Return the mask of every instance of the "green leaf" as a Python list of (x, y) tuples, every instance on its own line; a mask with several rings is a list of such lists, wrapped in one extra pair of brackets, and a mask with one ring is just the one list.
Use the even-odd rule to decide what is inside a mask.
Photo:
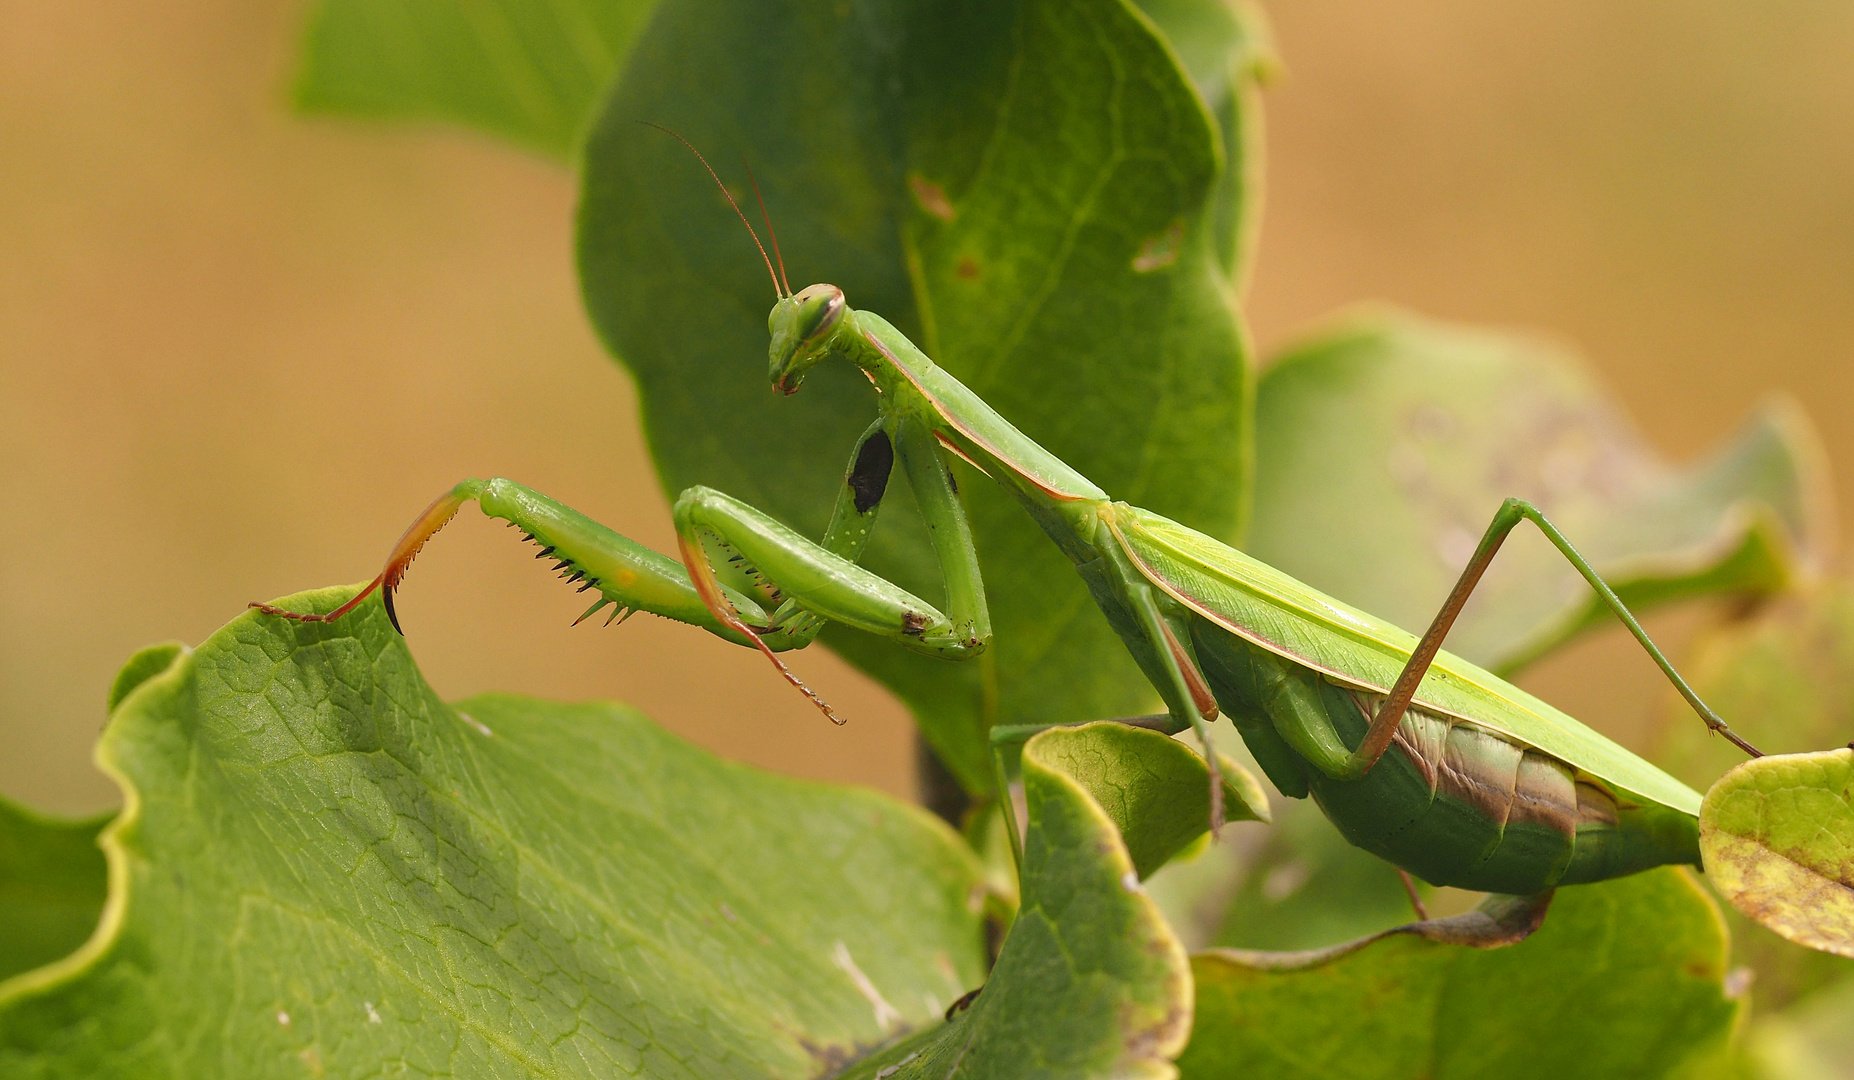
[(113, 680), (107, 699), (107, 710), (111, 712), (134, 690), (148, 679), (166, 670), (175, 660), (189, 651), (183, 643), (167, 642), (144, 647), (131, 656)]
[(1685, 1063), (1719, 1051), (1740, 1008), (1724, 991), (1726, 939), (1716, 906), (1687, 872), (1665, 867), (1621, 880), (1560, 889), (1542, 928), (1521, 944), (1490, 951), (1466, 949), (1407, 935), (1386, 938), (1320, 967), (1284, 972), (1257, 968), (1245, 954), (1213, 952), (1196, 957), (1197, 1011), (1192, 1043), (1178, 1063), (1186, 1080), (1227, 1077), (1373, 1080), (1477, 1078), (1646, 1078), (1663, 1076)]
[[(1035, 738), (1044, 765), (1060, 770), (1081, 786), (1116, 825), (1141, 880), (1207, 832), (1210, 820), (1209, 772), (1204, 758), (1182, 742), (1151, 730), (1109, 721), (1048, 730)], [(1226, 756), (1218, 755), (1224, 790), (1224, 813), (1228, 821), (1268, 821), (1270, 816), (1267, 797), (1252, 773)]]
[[(1451, 326), (1386, 309), (1344, 319), (1281, 356), (1263, 377), (1258, 395), (1257, 503), (1248, 551), (1272, 565), (1412, 632), (1426, 628), (1503, 498), (1519, 495), (1538, 504), (1636, 609), (1707, 593), (1762, 594), (1785, 586), (1804, 562), (1825, 548), (1829, 529), (1821, 455), (1807, 421), (1787, 403), (1768, 404), (1733, 441), (1693, 468), (1674, 469), (1660, 460), (1566, 351), (1529, 338)], [(1611, 620), (1570, 565), (1541, 538), (1523, 529), (1507, 543), (1449, 637), (1448, 649), (1495, 670), (1513, 670), (1591, 625)]]
[(106, 866), (96, 836), (113, 815), (107, 814), (82, 820), (62, 820), (44, 816), (0, 798), (0, 997), (5, 996), (6, 979), (69, 954), (85, 941), (96, 927), (105, 900)]
[(1772, 1015), (1757, 1014), (1745, 1040), (1748, 1055), (1755, 1064), (1754, 1076), (1771, 1080), (1843, 1080), (1848, 1074), (1848, 1063), (1854, 1060), (1854, 981), (1849, 981), (1797, 1006)]
[(1090, 785), (1070, 772), (1081, 746), (1104, 744), (1057, 729), (1036, 736), (1023, 748), (1022, 773), (1027, 821), (1022, 875), (1024, 900), (984, 990), (944, 1027), (895, 1046), (862, 1063), (849, 1077), (903, 1080), (918, 1077), (1014, 1080), (1173, 1077), (1170, 1060), (1182, 1049), (1191, 1026), (1191, 987), (1187, 955), (1139, 884), (1132, 861), (1108, 812), (1090, 796)]
[(1220, 947), (1293, 951), (1320, 948), (1394, 927), (1410, 918), (1412, 905), (1394, 866), (1346, 841), (1311, 800), (1298, 800), (1283, 808), (1274, 827), (1241, 869), (1242, 877), (1211, 940)]
[(512, 0), (321, 0), (310, 16), (294, 89), (295, 102), (302, 110), (394, 119), (437, 119), (484, 130), (551, 157), (570, 158), (593, 111), (655, 5), (655, 0), (558, 0), (547, 4)]
[[(845, 364), (824, 364), (790, 400), (767, 388), (766, 271), (733, 214), (680, 144), (633, 121), (664, 122), (703, 148), (746, 203), (753, 199), (735, 159), (744, 154), (758, 175), (795, 285), (827, 280), (845, 287), (851, 304), (884, 315), (1023, 430), (1113, 493), (1224, 537), (1240, 528), (1250, 462), (1247, 356), (1227, 270), (1241, 216), (1224, 204), (1218, 122), (1152, 24), (1122, 0), (1019, 0), (989, 4), (771, 1), (742, 7), (705, 0), (666, 0), (637, 44), (587, 147), (578, 249), (587, 305), (606, 341), (636, 377), (651, 449), (667, 491), (702, 482), (743, 498), (812, 537), (821, 534), (854, 440), (876, 412), (871, 386)], [(1069, 562), (989, 480), (961, 472), (991, 603), (996, 642), (979, 661), (952, 666), (840, 628), (825, 640), (904, 697), (936, 750), (971, 791), (990, 786), (985, 730), (992, 722), (1064, 722), (1149, 712), (1157, 698), (1099, 614)], [(899, 490), (891, 495), (866, 562), (932, 602), (943, 595), (919, 519)]]
[(1707, 793), (1700, 812), (1701, 847), (1708, 876), (1734, 908), (1792, 942), (1854, 958), (1854, 747), (1805, 754), (1771, 755), (1744, 762), (1720, 779)]
[(1210, 3), (1203, 0), (1134, 0), (1138, 7), (1160, 29), (1215, 119), (1227, 159), (1216, 188), (1213, 233), (1221, 239), (1220, 264), (1242, 292), (1246, 285), (1260, 216), (1263, 167), (1260, 90), (1279, 67), (1264, 11), (1246, 0)]
[[(102, 835), (114, 885), (104, 931), (69, 960), (11, 981), (0, 994), (0, 1076), (373, 1076), (385, 1065), (424, 1075), (811, 1077), (845, 1065), (870, 1047), (939, 1021), (941, 1010), (984, 976), (976, 859), (955, 835), (924, 812), (873, 793), (773, 777), (712, 758), (619, 705), (563, 705), (492, 694), (449, 707), (432, 696), (377, 603), (329, 626), (244, 615), (128, 695), (105, 731), (98, 760), (123, 786), (127, 809)], [(352, 588), (291, 597), (296, 610), (331, 610)]]

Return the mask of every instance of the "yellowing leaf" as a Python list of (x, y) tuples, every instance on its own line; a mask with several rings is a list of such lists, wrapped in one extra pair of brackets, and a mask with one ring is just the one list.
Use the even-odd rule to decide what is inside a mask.
[(1765, 756), (1738, 765), (1707, 792), (1701, 811), (1701, 845), (1708, 876), (1737, 910), (1793, 942), (1854, 958), (1854, 748), (1820, 752)]

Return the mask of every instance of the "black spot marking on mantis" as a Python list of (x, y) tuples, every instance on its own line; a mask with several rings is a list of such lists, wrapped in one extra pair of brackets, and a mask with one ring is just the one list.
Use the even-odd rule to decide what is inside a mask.
[(950, 1023), (956, 1014), (970, 1007), (983, 990), (983, 985), (965, 993), (951, 1004), (944, 1013), (944, 1020)]
[(857, 514), (866, 514), (882, 500), (892, 469), (894, 457), (892, 444), (886, 432), (879, 430), (862, 444), (846, 481), (853, 495), (853, 504)]

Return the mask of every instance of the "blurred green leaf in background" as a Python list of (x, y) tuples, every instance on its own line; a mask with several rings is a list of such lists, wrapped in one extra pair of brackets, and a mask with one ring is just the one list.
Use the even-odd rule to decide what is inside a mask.
[[(1730, 441), (1696, 466), (1677, 470), (1659, 459), (1567, 350), (1527, 336), (1454, 326), (1382, 307), (1351, 313), (1276, 357), (1262, 379), (1258, 400), (1258, 487), (1249, 553), (1335, 596), (1415, 632), (1425, 628), (1504, 498), (1520, 496), (1540, 507), (1565, 532), (1635, 611), (1704, 594), (1760, 595), (1780, 590), (1818, 567), (1835, 539), (1821, 452), (1807, 419), (1789, 402), (1771, 401)], [(1520, 668), (1591, 626), (1615, 621), (1562, 556), (1529, 530), (1521, 530), (1502, 550), (1447, 639), (1449, 650), (1497, 671)]]
[(96, 845), (97, 835), (114, 814), (76, 821), (52, 819), (0, 799), (0, 984), (10, 977), (58, 959), (75, 950), (96, 928), (105, 900), (107, 881), (103, 857)]
[(307, 111), (401, 119), (442, 119), (478, 128), (550, 157), (565, 159), (576, 155), (587, 121), (655, 5), (653, 0), (564, 0), (543, 4), (506, 0), (455, 2), (407, 0), (323, 0), (314, 10), (303, 44), (294, 95), (297, 106)]

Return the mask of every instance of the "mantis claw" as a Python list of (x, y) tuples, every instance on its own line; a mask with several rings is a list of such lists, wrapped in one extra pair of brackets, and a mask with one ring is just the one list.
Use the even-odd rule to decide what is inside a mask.
[(384, 607), (395, 630), (404, 638), (404, 632), (397, 617), (394, 602), (394, 587), (389, 585), (382, 588), (382, 596)]

